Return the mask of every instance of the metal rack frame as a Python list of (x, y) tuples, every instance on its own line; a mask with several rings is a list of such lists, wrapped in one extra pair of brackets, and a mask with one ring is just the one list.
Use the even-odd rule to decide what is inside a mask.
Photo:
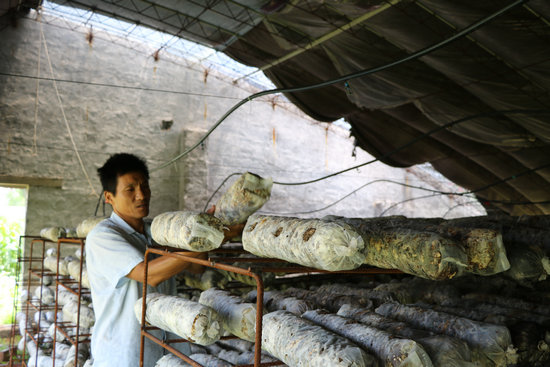
[[(142, 306), (140, 353), (140, 367), (143, 367), (145, 337), (158, 344), (194, 367), (204, 367), (168, 344), (182, 342), (190, 342), (186, 339), (180, 339), (168, 340), (164, 342), (147, 331), (159, 328), (152, 326), (148, 326), (146, 322), (146, 311), (147, 281), (149, 258), (152, 254), (181, 258), (192, 263), (248, 276), (255, 280), (257, 293), (256, 302), (256, 324), (255, 345), (254, 364), (239, 365), (238, 367), (257, 367), (282, 365), (284, 362), (275, 362), (261, 363), (261, 343), (264, 287), (261, 273), (278, 272), (302, 274), (404, 274), (401, 270), (363, 267), (357, 269), (332, 272), (293, 264), (281, 267), (273, 267), (265, 266), (275, 263), (288, 263), (284, 260), (269, 258), (247, 257), (215, 257), (220, 254), (251, 254), (240, 248), (221, 248), (208, 252), (208, 260), (188, 256), (197, 253), (168, 247), (147, 248), (144, 258), (145, 269), (144, 274)], [(250, 266), (246, 269), (227, 263), (240, 263), (238, 262), (259, 264), (254, 270)]]
[[(83, 254), (85, 239), (81, 238), (62, 238), (57, 241), (57, 272), (54, 273), (49, 270), (44, 268), (44, 260), (46, 252), (46, 243), (56, 243), (52, 241), (38, 236), (20, 236), (20, 240), (18, 252), (17, 281), (16, 279), (16, 296), (14, 299), (14, 314), (19, 308), (18, 291), (20, 287), (26, 286), (28, 298), (21, 307), (25, 310), (26, 322), (32, 321), (29, 317), (29, 311), (33, 309), (39, 313), (39, 322), (41, 318), (42, 311), (54, 311), (54, 323), (56, 331), (53, 336), (52, 353), (53, 364), (55, 364), (55, 346), (58, 329), (71, 344), (75, 345), (75, 363), (77, 363), (78, 353), (78, 344), (88, 342), (90, 334), (80, 334), (80, 303), (82, 296), (90, 292), (82, 287), (81, 281), (83, 266), (83, 260), (80, 261), (80, 281), (73, 280), (59, 274), (59, 263), (61, 255), (61, 244), (72, 244), (79, 245)], [(78, 295), (77, 324), (71, 327), (77, 327), (74, 338), (64, 329), (69, 326), (67, 322), (58, 322), (57, 315), (59, 309), (58, 300), (58, 291), (60, 286), (62, 286), (74, 294)], [(56, 287), (54, 304), (45, 306), (42, 302), (42, 288), (37, 305), (32, 300), (31, 286), (37, 284), (32, 281), (37, 278), (39, 279), (38, 286), (43, 287), (43, 276), (50, 276), (55, 279), (55, 283)], [(17, 346), (15, 346), (15, 337), (17, 333), (18, 325), (13, 322), (10, 337), (10, 358), (7, 366), (27, 366), (26, 355), (27, 357), (26, 348), (23, 349), (21, 356), (17, 356)], [(33, 333), (41, 331), (33, 325), (32, 331), (26, 328), (23, 338), (33, 340), (37, 347), (41, 344), (40, 337), (36, 341)], [(31, 238), (29, 256), (21, 257), (21, 244), (23, 238)], [(23, 275), (23, 283), (19, 279), (22, 273), (21, 264), (29, 263), (28, 264), (26, 285)], [(36, 256), (35, 245), (41, 245), (41, 256)], [(74, 290), (68, 285), (78, 283), (78, 291)], [(38, 355), (37, 353), (35, 363), (37, 363)], [(80, 340), (83, 336), (87, 339)], [(40, 265), (36, 266), (37, 261)]]
[[(15, 339), (18, 332), (18, 325), (16, 321), (16, 316), (20, 309), (19, 289), (22, 284), (20, 277), (22, 276), (23, 271), (21, 264), (25, 262), (29, 262), (28, 259), (22, 257), (22, 249), (25, 244), (24, 240), (28, 239), (35, 240), (41, 239), (41, 236), (31, 235), (21, 235), (19, 238), (19, 243), (17, 253), (16, 275), (15, 284), (15, 294), (13, 300), (13, 316), (9, 339), (9, 358), (6, 366), (14, 366), (15, 362), (21, 365), (22, 359), (20, 360), (17, 355), (17, 346), (15, 343)], [(27, 305), (25, 301), (25, 312)]]
[[(83, 259), (80, 259), (79, 280), (73, 280), (59, 274), (59, 264), (61, 249), (61, 244), (69, 244), (80, 245), (81, 254), (84, 254), (85, 238), (63, 238), (58, 240), (57, 245), (57, 265), (56, 280), (55, 303), (55, 312), (54, 321), (56, 332), (54, 333), (53, 342), (55, 346), (57, 338), (57, 331), (61, 332), (70, 343), (75, 346), (75, 367), (78, 363), (78, 352), (79, 344), (82, 343), (89, 342), (90, 334), (80, 334), (80, 313), (82, 296), (86, 294), (90, 294), (89, 290), (83, 291), (82, 282)], [(57, 322), (57, 314), (59, 309), (58, 298), (59, 286), (63, 287), (78, 297), (77, 317), (76, 325), (72, 326), (75, 328), (75, 337), (74, 340), (64, 328), (69, 327), (70, 323), (65, 321), (61, 322)], [(68, 285), (76, 283), (78, 284), (78, 291), (76, 291)], [(52, 352), (52, 358), (55, 362), (55, 347)], [(81, 342), (80, 337), (86, 337), (86, 339)]]

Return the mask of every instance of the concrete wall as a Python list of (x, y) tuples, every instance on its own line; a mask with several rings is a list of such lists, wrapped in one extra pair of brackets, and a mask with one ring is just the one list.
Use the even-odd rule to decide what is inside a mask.
[[(208, 129), (233, 105), (253, 92), (253, 87), (237, 84), (211, 70), (207, 76), (200, 66), (186, 66), (182, 60), (163, 52), (157, 62), (151, 55), (155, 52), (146, 45), (109, 41), (107, 36), (96, 30), (92, 44), (84, 37), (88, 30), (74, 26), (72, 31), (62, 22), (50, 21), (45, 24), (36, 21), (32, 12), (28, 18), (19, 20), (17, 27), (7, 26), (0, 28), (0, 132), (0, 179), (24, 182), (35, 178), (30, 188), (27, 221), (27, 234), (37, 234), (43, 226), (73, 226), (94, 213), (100, 186), (95, 170), (113, 153), (127, 151), (145, 157), (152, 171), (151, 183), (153, 192), (151, 216), (167, 211), (182, 209), (201, 210), (212, 193), (230, 173), (250, 171), (283, 182), (300, 182), (318, 178), (372, 160), (371, 156), (354, 146), (348, 130), (311, 120), (279, 97), (269, 96), (247, 103), (226, 119), (199, 148), (176, 163), (162, 169), (155, 169), (199, 140)], [(262, 209), (263, 213), (317, 217), (329, 214), (366, 217), (379, 215), (402, 214), (409, 216), (441, 216), (458, 203), (460, 198), (438, 196), (428, 200), (410, 201), (384, 213), (392, 204), (428, 193), (386, 182), (373, 183), (326, 210), (309, 212), (325, 207), (369, 182), (382, 179), (452, 191), (459, 189), (427, 168), (398, 169), (375, 163), (313, 184), (292, 186), (274, 185), (271, 200)], [(479, 207), (457, 206), (449, 216), (480, 215)], [(59, 179), (62, 185), (41, 186), (48, 179)], [(174, 121), (170, 129), (161, 130), (162, 120)], [(220, 192), (236, 179), (234, 176)], [(108, 85), (125, 86), (129, 88), (116, 88)]]

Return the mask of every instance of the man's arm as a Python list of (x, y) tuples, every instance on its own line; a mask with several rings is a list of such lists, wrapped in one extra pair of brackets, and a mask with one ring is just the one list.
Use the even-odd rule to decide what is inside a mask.
[[(155, 286), (179, 273), (184, 270), (191, 268), (195, 264), (177, 257), (165, 256), (160, 257), (149, 261), (148, 265), (147, 284)], [(134, 267), (126, 276), (131, 279), (144, 283), (145, 263), (141, 262)], [(187, 256), (192, 257), (205, 258), (207, 253), (191, 253)]]

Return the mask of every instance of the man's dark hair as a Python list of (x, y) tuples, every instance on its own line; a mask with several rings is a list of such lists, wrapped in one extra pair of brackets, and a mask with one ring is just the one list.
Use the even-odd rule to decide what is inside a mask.
[(107, 191), (116, 194), (117, 178), (120, 176), (130, 172), (142, 172), (148, 181), (149, 177), (149, 172), (146, 164), (144, 160), (132, 154), (126, 153), (118, 153), (113, 155), (106, 161), (104, 165), (97, 170), (103, 189), (103, 191)]

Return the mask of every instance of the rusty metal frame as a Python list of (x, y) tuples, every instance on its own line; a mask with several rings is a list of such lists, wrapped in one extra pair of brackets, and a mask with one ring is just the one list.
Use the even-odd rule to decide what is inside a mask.
[[(79, 344), (82, 343), (89, 342), (90, 334), (80, 334), (80, 320), (81, 300), (83, 295), (90, 292), (89, 290), (83, 292), (82, 283), (83, 258), (80, 259), (80, 280), (71, 280), (66, 276), (61, 276), (59, 273), (59, 264), (61, 253), (61, 243), (65, 244), (80, 245), (80, 250), (83, 257), (84, 255), (85, 238), (60, 238), (57, 242), (57, 269), (56, 273), (55, 306), (54, 320), (55, 330), (53, 338), (53, 345), (55, 346), (57, 335), (57, 331), (60, 331), (64, 336), (75, 348), (75, 366), (78, 365), (78, 354)], [(72, 324), (66, 321), (60, 322), (57, 321), (57, 315), (59, 307), (58, 300), (58, 293), (60, 285), (77, 296), (78, 300), (76, 324), (75, 326), (68, 326)], [(76, 327), (74, 338), (64, 329), (67, 327)], [(73, 290), (68, 284), (74, 284), (78, 282), (78, 291)], [(52, 349), (52, 358), (55, 364), (55, 348)], [(81, 337), (86, 337), (86, 339), (81, 341)]]
[(287, 263), (283, 260), (268, 258), (246, 257), (216, 257), (210, 256), (223, 253), (232, 254), (250, 254), (241, 248), (221, 248), (208, 252), (208, 260), (187, 256), (196, 252), (194, 252), (159, 246), (155, 248), (147, 248), (144, 257), (144, 275), (142, 305), (140, 351), (140, 367), (143, 367), (145, 337), (166, 349), (194, 367), (204, 367), (169, 345), (168, 342), (190, 342), (186, 339), (175, 339), (164, 342), (148, 332), (159, 328), (152, 326), (148, 326), (146, 322), (146, 312), (147, 280), (150, 255), (156, 255), (182, 258), (189, 262), (209, 267), (236, 273), (254, 278), (256, 282), (257, 295), (256, 302), (256, 324), (254, 364), (238, 365), (238, 367), (280, 366), (284, 362), (275, 362), (261, 363), (261, 346), (264, 287), (261, 272), (278, 272), (308, 274), (321, 274), (325, 273), (334, 274), (402, 274), (402, 271), (393, 269), (382, 269), (370, 267), (363, 267), (358, 269), (333, 272), (295, 265), (283, 267), (259, 267), (253, 271), (250, 267), (246, 269), (226, 263), (251, 262), (259, 264)]

